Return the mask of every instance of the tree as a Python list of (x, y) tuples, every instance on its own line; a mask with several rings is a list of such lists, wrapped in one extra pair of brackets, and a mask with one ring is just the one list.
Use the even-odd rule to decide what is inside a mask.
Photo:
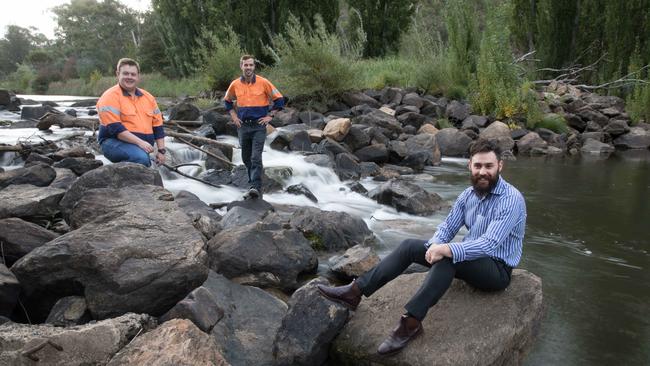
[(364, 55), (370, 57), (379, 57), (398, 52), (400, 38), (403, 30), (407, 29), (414, 11), (417, 0), (347, 0), (348, 4), (356, 9), (360, 12), (363, 22), (363, 27), (367, 35), (367, 41)]
[(37, 47), (47, 44), (47, 39), (42, 33), (36, 33), (36, 27), (25, 28), (14, 25), (9, 25), (6, 29), (6, 33), (3, 39), (0, 39), (0, 77), (4, 78), (9, 74), (17, 70), (19, 64), (23, 62), (30, 51)]
[(94, 0), (73, 0), (69, 3), (52, 8), (58, 23), (55, 33), (65, 47), (67, 55), (76, 55), (79, 75), (85, 77), (95, 70), (108, 73), (112, 72), (119, 57), (135, 57), (140, 37), (137, 18), (134, 11), (115, 0), (105, 0), (101, 2)]

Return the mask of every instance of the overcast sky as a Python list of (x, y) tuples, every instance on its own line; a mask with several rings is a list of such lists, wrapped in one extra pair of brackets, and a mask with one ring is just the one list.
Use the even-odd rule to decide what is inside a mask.
[[(70, 0), (17, 0), (11, 2), (11, 4), (5, 4), (5, 11), (0, 14), (0, 38), (4, 37), (7, 25), (16, 25), (27, 28), (33, 26), (50, 39), (54, 38), (54, 30), (56, 23), (51, 8), (63, 4), (70, 3)], [(137, 10), (147, 10), (150, 6), (150, 0), (120, 0), (121, 3)]]

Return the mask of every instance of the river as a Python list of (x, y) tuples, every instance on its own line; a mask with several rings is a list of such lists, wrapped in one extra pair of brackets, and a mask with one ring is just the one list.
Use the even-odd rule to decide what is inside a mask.
[[(545, 314), (538, 337), (526, 360), (525, 365), (650, 365), (650, 237), (646, 225), (650, 225), (650, 151), (617, 153), (608, 159), (587, 157), (543, 158), (520, 158), (515, 161), (507, 161), (503, 176), (525, 195), (528, 211), (528, 217), (523, 258), (519, 267), (531, 271), (543, 279)], [(383, 257), (405, 237), (430, 237), (447, 212), (441, 212), (428, 217), (418, 217), (397, 212), (349, 190), (331, 170), (306, 163), (300, 155), (274, 151), (267, 146), (264, 155), (265, 167), (292, 167), (293, 175), (284, 186), (303, 182), (320, 201), (315, 204), (303, 197), (282, 193), (265, 194), (265, 200), (275, 204), (312, 205), (325, 210), (340, 210), (362, 217), (379, 239), (377, 250)], [(450, 202), (468, 185), (467, 159), (445, 158), (440, 166), (427, 169), (426, 173), (410, 177), (413, 181)], [(166, 188), (174, 192), (184, 189), (196, 194), (206, 203), (227, 202), (241, 197), (244, 191), (234, 188), (217, 189), (162, 171)], [(169, 141), (168, 146), (176, 163), (196, 162), (201, 165), (204, 155), (183, 145)], [(10, 130), (0, 129), (0, 141), (5, 143), (34, 134), (34, 129)], [(6, 155), (0, 164), (10, 169), (16, 167)], [(369, 189), (379, 184), (367, 178), (361, 182)], [(184, 172), (196, 174), (201, 167), (183, 167)], [(236, 145), (236, 138), (226, 136), (222, 141)], [(239, 151), (235, 150), (234, 163), (241, 163)], [(327, 257), (321, 259), (321, 268), (327, 268)], [(65, 135), (65, 131), (58, 130), (53, 136)]]

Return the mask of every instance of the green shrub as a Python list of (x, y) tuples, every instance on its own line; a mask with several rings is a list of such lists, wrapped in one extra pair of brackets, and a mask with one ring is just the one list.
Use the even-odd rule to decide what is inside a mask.
[(627, 99), (627, 110), (629, 111), (633, 126), (641, 120), (645, 120), (646, 124), (650, 122), (650, 79), (648, 79), (648, 84), (641, 84), (637, 85)]
[(447, 128), (454, 127), (452, 123), (446, 118), (441, 118), (436, 121), (435, 126), (436, 128), (441, 129)]
[(31, 88), (32, 82), (36, 77), (36, 72), (33, 68), (26, 64), (20, 64), (17, 69), (17, 70), (10, 74), (5, 81), (1, 84), (3, 88), (12, 90), (18, 93), (31, 93)]
[(358, 77), (353, 71), (351, 63), (352, 59), (344, 55), (341, 39), (336, 35), (327, 31), (322, 19), (318, 14), (314, 18), (314, 26), (307, 29), (301, 25), (298, 19), (292, 15), (287, 22), (285, 33), (272, 36), (272, 45), (266, 48), (268, 52), (273, 58), (276, 64), (268, 71), (268, 76), (283, 93), (293, 96), (302, 95), (313, 95), (320, 99), (354, 88), (358, 86)]
[(195, 54), (203, 66), (199, 71), (202, 76), (202, 80), (204, 84), (204, 88), (208, 90), (218, 90), (225, 91), (228, 87), (231, 81), (241, 73), (239, 65), (241, 56), (246, 53), (242, 48), (238, 37), (230, 25), (226, 25), (224, 35), (220, 37), (210, 31), (204, 30), (202, 35), (197, 41), (199, 47)]
[(563, 116), (554, 113), (550, 113), (543, 116), (541, 120), (533, 125), (531, 129), (538, 128), (545, 128), (553, 131), (557, 133), (565, 133), (569, 131), (566, 121)]
[[(170, 79), (158, 73), (141, 74), (141, 82), (140, 86), (148, 91), (157, 97), (175, 97), (199, 94), (202, 90), (202, 81), (198, 78)], [(82, 79), (70, 79), (65, 81), (53, 82), (49, 84), (48, 93), (54, 95), (93, 96), (100, 96), (104, 91), (117, 83), (116, 76), (108, 76), (98, 77), (99, 75), (95, 73), (90, 73), (90, 80)]]
[(415, 77), (418, 65), (404, 58), (392, 57), (386, 57), (388, 58), (359, 60), (353, 63), (354, 74), (358, 75), (358, 80), (357, 88), (362, 88), (381, 89), (387, 86), (396, 87), (407, 87), (415, 85)]

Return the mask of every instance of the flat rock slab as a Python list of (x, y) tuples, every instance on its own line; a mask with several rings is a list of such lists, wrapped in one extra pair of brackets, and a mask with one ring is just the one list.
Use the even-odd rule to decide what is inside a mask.
[[(12, 323), (7, 323), (0, 325), (0, 365), (104, 365), (123, 347), (140, 332), (147, 331), (155, 326), (155, 320), (148, 315), (140, 314), (127, 314), (120, 317), (86, 325), (64, 328), (47, 325), (31, 325)], [(29, 352), (48, 341), (52, 342), (37, 350)], [(22, 354), (26, 351), (32, 356), (31, 360)]]
[(359, 365), (520, 365), (532, 341), (542, 317), (542, 280), (526, 270), (514, 270), (510, 286), (504, 291), (492, 293), (478, 291), (459, 280), (455, 280), (446, 294), (429, 312), (423, 323), (424, 332), (410, 343), (406, 349), (394, 356), (388, 357), (379, 356), (376, 352), (377, 348), (395, 326), (404, 310), (403, 306), (417, 290), (427, 274), (421, 273), (403, 275), (389, 283), (369, 298), (364, 298), (354, 315), (336, 339), (329, 354), (337, 361), (333, 364)]
[(12, 217), (25, 218), (45, 217), (49, 218), (59, 211), (59, 203), (66, 192), (62, 189), (47, 187), (39, 187), (28, 184), (21, 184), (19, 185), (12, 185), (4, 189), (0, 190), (0, 219)]

